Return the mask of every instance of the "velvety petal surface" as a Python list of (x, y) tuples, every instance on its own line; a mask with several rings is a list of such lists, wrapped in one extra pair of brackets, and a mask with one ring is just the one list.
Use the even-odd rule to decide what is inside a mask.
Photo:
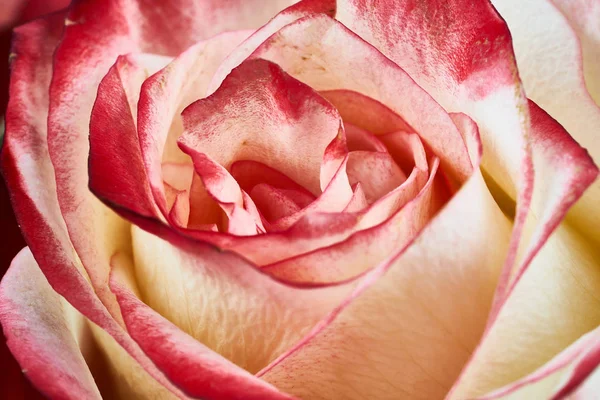
[(17, 255), (0, 284), (0, 320), (9, 348), (32, 383), (43, 393), (50, 398), (57, 398), (70, 400), (83, 399), (102, 399), (77, 342), (77, 331), (73, 330), (70, 319), (81, 316), (52, 289), (34, 259), (29, 249), (25, 248)]
[[(492, 302), (493, 290), (504, 260), (510, 238), (511, 224), (498, 208), (477, 171), (472, 176), (414, 241), (369, 272), (350, 298), (334, 311), (323, 330), (313, 335), (262, 372), (261, 376), (278, 387), (301, 398), (314, 399), (344, 398), (349, 399), (375, 398), (394, 399), (401, 397), (420, 399), (442, 398), (449, 389), (480, 338)], [(471, 130), (465, 134), (476, 136), (476, 131)], [(472, 163), (478, 165), (478, 153)]]
[[(303, 289), (284, 285), (258, 270), (233, 253), (219, 251), (206, 245), (202, 248), (196, 246), (192, 252), (178, 249), (162, 239), (133, 226), (134, 259), (135, 277), (140, 289), (140, 298), (153, 309), (206, 347), (202, 352), (178, 352), (176, 356), (188, 363), (216, 352), (210, 359), (223, 360), (221, 356), (240, 367), (254, 374), (296, 343), (348, 294), (351, 289), (351, 284), (321, 288)], [(146, 336), (144, 321), (129, 321), (132, 333), (149, 354), (161, 354), (159, 358), (152, 358), (161, 365), (169, 361), (167, 348), (152, 339), (155, 335), (159, 335), (165, 323), (161, 322)], [(192, 377), (205, 367), (199, 365), (194, 369), (180, 371), (185, 375), (173, 378), (193, 384)], [(219, 361), (227, 373), (251, 383), (239, 369)], [(170, 328), (164, 333), (172, 336), (174, 345), (180, 340), (189, 343), (190, 339), (177, 335)], [(218, 377), (219, 368), (213, 372)], [(196, 388), (202, 387), (198, 381)]]
[[(110, 283), (111, 289), (116, 295), (129, 331), (140, 345), (165, 373), (167, 377), (176, 383), (192, 397), (206, 399), (286, 399), (290, 398), (207, 347), (158, 314), (140, 300), (136, 285), (133, 280), (131, 260), (124, 254), (116, 254), (112, 260), (112, 270)], [(160, 265), (181, 271), (179, 265)], [(205, 307), (200, 307), (206, 312), (213, 312)], [(193, 274), (202, 271), (187, 271)]]

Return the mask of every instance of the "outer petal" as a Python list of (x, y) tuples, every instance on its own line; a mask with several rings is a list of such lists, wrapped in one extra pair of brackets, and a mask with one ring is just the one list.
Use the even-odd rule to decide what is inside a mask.
[[(289, 399), (289, 396), (279, 392), (273, 387), (267, 384), (200, 343), (158, 314), (139, 299), (131, 287), (131, 279), (127, 273), (128, 265), (127, 255), (115, 255), (112, 261), (113, 269), (110, 282), (111, 288), (116, 295), (129, 331), (135, 339), (171, 380), (180, 386), (192, 397), (206, 399)], [(212, 308), (219, 305), (210, 304), (209, 308), (199, 307), (206, 312), (213, 312)], [(179, 271), (182, 266), (176, 265), (169, 265), (171, 275), (174, 269)], [(215, 329), (214, 325), (206, 329)], [(151, 299), (155, 304), (157, 299)], [(222, 324), (226, 321), (218, 321)]]
[[(372, 271), (350, 298), (331, 314), (330, 323), (261, 373), (264, 379), (300, 398), (319, 399), (339, 398), (352, 399), (373, 398), (382, 399), (395, 399), (399, 398), (424, 399), (440, 398), (444, 396), (479, 340), (491, 305), (495, 285), (508, 245), (511, 226), (490, 195), (479, 173), (475, 173), (412, 243)], [(478, 159), (474, 159), (473, 165), (478, 165)]]
[[(527, 95), (561, 124), (583, 147), (587, 148), (596, 163), (600, 163), (600, 109), (590, 96), (586, 88), (583, 74), (582, 51), (576, 34), (569, 25), (568, 21), (552, 3), (551, 0), (534, 0), (524, 4), (518, 1), (501, 0), (492, 2), (506, 21), (512, 34), (516, 58)], [(568, 218), (583, 234), (587, 238), (600, 246), (600, 214), (597, 210), (597, 205), (600, 201), (600, 181), (594, 184), (570, 212)], [(600, 17), (600, 4), (595, 7), (590, 5), (590, 19), (594, 13)], [(534, 19), (537, 23), (530, 23)]]
[(600, 3), (596, 0), (579, 0), (575, 1), (561, 0), (550, 0), (557, 6), (567, 19), (579, 38), (581, 45), (583, 60), (583, 70), (586, 86), (590, 94), (597, 104), (600, 105), (600, 28), (597, 22), (600, 18)]
[[(108, 311), (87, 281), (87, 276), (73, 248), (56, 199), (53, 170), (46, 145), (46, 126), (47, 88), (49, 84), (51, 55), (63, 25), (63, 15), (56, 15), (48, 19), (37, 21), (19, 28), (15, 40), (10, 104), (7, 113), (7, 129), (2, 156), (2, 168), (12, 197), (13, 207), (25, 237), (42, 271), (52, 287), (85, 316), (108, 332), (155, 378), (173, 391), (177, 392), (154, 367)], [(109, 215), (105, 217), (109, 220), (114, 216)]]
[[(465, 113), (473, 118), (481, 129), (484, 148), (492, 150), (485, 153), (484, 165), (505, 190), (514, 195), (519, 179), (523, 163), (526, 156), (527, 114), (523, 108), (526, 104), (517, 77), (517, 69), (512, 56), (509, 30), (488, 2), (483, 1), (474, 3), (468, 0), (434, 1), (421, 2), (407, 1), (400, 4), (390, 0), (341, 0), (338, 4), (337, 19), (377, 48), (404, 70), (448, 111)], [(523, 191), (533, 183), (524, 181)]]
[(50, 286), (34, 260), (30, 251), (27, 247), (17, 255), (0, 286), (0, 319), (9, 347), (23, 370), (38, 389), (50, 398), (71, 399), (102, 399), (77, 342), (76, 333), (71, 330), (67, 314), (75, 312), (69, 305), (62, 302), (60, 297)]
[[(135, 274), (140, 287), (141, 299), (167, 319), (208, 348), (248, 371), (255, 373), (292, 346), (299, 340), (348, 294), (351, 289), (351, 284), (321, 288), (305, 289), (283, 285), (250, 265), (240, 257), (230, 252), (223, 252), (205, 245), (189, 251), (175, 248), (165, 241), (134, 226), (133, 231)], [(141, 320), (135, 327), (130, 319), (129, 329), (137, 330), (133, 334), (148, 353), (160, 351), (164, 356), (166, 349), (152, 349), (161, 343), (150, 342), (151, 338), (146, 336)], [(193, 384), (192, 376), (202, 369), (201, 365), (176, 379)], [(177, 356), (187, 360), (207, 355), (207, 351), (195, 354), (183, 352)], [(227, 367), (232, 375), (242, 376), (239, 369)], [(161, 365), (169, 360), (161, 357), (155, 361)]]
[(568, 136), (562, 127), (531, 101), (529, 108), (532, 124), (532, 140), (535, 164), (539, 166), (535, 177), (537, 189), (532, 202), (533, 211), (526, 227), (532, 234), (533, 239), (523, 256), (523, 263), (508, 276), (503, 276), (508, 283), (503, 297), (495, 305), (496, 318), (492, 318), (485, 335), (450, 396), (459, 399), (482, 395), (519, 379), (540, 367), (581, 336), (600, 324), (597, 294), (600, 290), (599, 250), (592, 246), (572, 227), (565, 223), (559, 225), (567, 210), (598, 175), (598, 171), (587, 154), (573, 139)]
[(597, 376), (597, 367), (600, 361), (600, 330), (597, 328), (583, 336), (539, 369), (524, 378), (480, 398), (480, 400), (507, 399), (532, 398), (559, 400), (567, 398), (572, 399), (589, 399), (596, 395), (598, 387)]

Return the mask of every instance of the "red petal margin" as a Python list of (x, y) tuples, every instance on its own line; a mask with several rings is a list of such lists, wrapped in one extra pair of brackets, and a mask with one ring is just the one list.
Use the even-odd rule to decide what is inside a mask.
[[(190, 396), (208, 400), (233, 400), (237, 399), (260, 400), (283, 400), (292, 398), (249, 373), (187, 334), (146, 305), (129, 289), (123, 278), (119, 278), (119, 256), (115, 255), (111, 263), (113, 267), (110, 280), (110, 287), (117, 297), (127, 328), (133, 337), (169, 378)], [(242, 265), (241, 268), (248, 268), (246, 275), (260, 275), (250, 267)], [(211, 253), (216, 250), (206, 248), (204, 252)], [(205, 262), (209, 259), (203, 254), (200, 258)], [(262, 280), (270, 280), (265, 275)], [(221, 256), (217, 262), (222, 264)]]
[(9, 347), (23, 370), (36, 387), (51, 399), (98, 399), (102, 398), (70, 328), (60, 297), (50, 286), (35, 261), (29, 249), (25, 248), (15, 258), (9, 270), (0, 283), (0, 319)]
[[(524, 323), (520, 328), (513, 326), (521, 319), (529, 320), (528, 324), (538, 319), (539, 310), (552, 308), (555, 302), (557, 309), (562, 301), (577, 304), (578, 299), (571, 298), (563, 300), (568, 295), (559, 290), (550, 297), (546, 292), (537, 294), (529, 289), (525, 289), (534, 299), (537, 295), (550, 298), (550, 302), (535, 302), (524, 309), (518, 287), (536, 286), (535, 279), (541, 279), (534, 274), (530, 279), (526, 273), (538, 271), (544, 280), (553, 278), (546, 270), (559, 269), (562, 260), (550, 262), (543, 258), (544, 245), (561, 222), (569, 209), (597, 177), (599, 172), (588, 153), (577, 144), (559, 124), (533, 102), (529, 100), (529, 112), (531, 116), (531, 137), (534, 162), (538, 167), (535, 172), (536, 191), (531, 204), (535, 214), (527, 223), (532, 226), (531, 243), (511, 276), (504, 276), (507, 290), (501, 300), (496, 299), (495, 307), (492, 311), (494, 318), (489, 320), (485, 334), (450, 394), (448, 398), (460, 398), (472, 396), (495, 381), (490, 376), (489, 360), (497, 360), (500, 352), (504, 353), (503, 364), (520, 363), (526, 366), (530, 364), (519, 361), (531, 354), (534, 360), (539, 360), (535, 349), (531, 349), (520, 340), (506, 340), (507, 332), (514, 332), (536, 340), (549, 340)], [(561, 332), (561, 322), (557, 321), (556, 333), (548, 324), (543, 328), (551, 336), (556, 335), (541, 353), (556, 354), (572, 341), (578, 339), (573, 331)], [(530, 376), (499, 389), (497, 393), (512, 392), (525, 385), (531, 385), (555, 372), (554, 361), (550, 361)], [(587, 374), (580, 372), (570, 381), (573, 387), (586, 378)], [(576, 354), (572, 352), (558, 358), (569, 363), (575, 362)], [(569, 322), (576, 326), (580, 324), (574, 319)], [(584, 262), (579, 265), (572, 261), (579, 268), (584, 268)], [(541, 258), (541, 264), (536, 262), (536, 256)], [(521, 371), (523, 367), (512, 368)]]
[[(352, 294), (299, 344), (262, 371), (259, 375), (279, 388), (302, 398), (363, 398), (392, 399), (403, 398), (426, 399), (443, 398), (479, 340), (492, 300), (497, 275), (502, 265), (510, 237), (511, 224), (498, 208), (486, 187), (478, 169), (481, 152), (473, 152), (474, 173), (439, 213), (413, 241), (367, 274)], [(476, 144), (479, 140), (475, 123), (462, 123), (467, 130), (464, 134)], [(468, 146), (477, 150), (481, 146)]]
[[(504, 190), (517, 199), (516, 219), (511, 248), (506, 263), (506, 271), (510, 271), (515, 263), (519, 247), (524, 245), (521, 237), (532, 197), (534, 180), (529, 137), (529, 119), (526, 98), (519, 78), (508, 27), (489, 2), (462, 0), (407, 1), (400, 4), (390, 0), (341, 0), (338, 4), (337, 18), (401, 67), (448, 111), (465, 113), (477, 122), (486, 151), (483, 167)], [(505, 289), (501, 283), (499, 293)]]
[(5, 141), (2, 156), (2, 169), (11, 194), (13, 207), (24, 236), (38, 264), (54, 290), (92, 321), (106, 330), (145, 368), (160, 382), (177, 394), (176, 389), (166, 381), (109, 313), (87, 281), (85, 273), (70, 241), (56, 198), (53, 170), (46, 146), (46, 108), (48, 103), (47, 90), (50, 79), (50, 68), (51, 56), (64, 23), (64, 15), (56, 15), (43, 20), (36, 21), (16, 29), (13, 50), (15, 54), (12, 66), (12, 75)]

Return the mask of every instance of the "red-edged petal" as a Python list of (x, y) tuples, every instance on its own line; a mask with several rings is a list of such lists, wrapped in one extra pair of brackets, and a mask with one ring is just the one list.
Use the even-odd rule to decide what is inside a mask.
[(386, 152), (387, 150), (385, 146), (375, 135), (370, 132), (353, 125), (344, 119), (344, 124), (346, 136), (348, 151), (355, 151), (360, 150), (371, 151)]
[[(400, 397), (421, 399), (443, 398), (480, 338), (492, 300), (497, 276), (501, 270), (510, 238), (511, 224), (498, 208), (477, 170), (415, 240), (367, 274), (350, 296), (324, 321), (320, 330), (316, 330), (259, 374), (267, 381), (301, 398), (361, 398), (394, 399)], [(473, 159), (473, 165), (479, 166), (478, 157)], [(303, 371), (296, 375), (288, 371)]]
[[(64, 23), (64, 15), (56, 15), (45, 20), (36, 21), (17, 29), (13, 50), (16, 55), (12, 67), (11, 95), (7, 116), (7, 123), (2, 156), (2, 167), (12, 198), (14, 210), (25, 237), (42, 271), (53, 288), (86, 317), (107, 331), (131, 356), (144, 369), (173, 393), (180, 394), (149, 361), (106, 308), (86, 279), (84, 270), (71, 242), (57, 201), (53, 170), (46, 143), (46, 107), (53, 51)], [(105, 219), (113, 223), (113, 216), (107, 215)]]
[(403, 247), (413, 239), (433, 217), (443, 203), (435, 200), (440, 195), (437, 191), (436, 176), (439, 162), (437, 158), (433, 164), (429, 180), (421, 192), (399, 211), (395, 213), (382, 224), (369, 229), (361, 230), (354, 234), (344, 241), (263, 267), (263, 270), (276, 277), (287, 281), (316, 284), (339, 282), (353, 278), (367, 271), (386, 259), (395, 249)]
[(302, 197), (310, 197), (313, 201), (316, 197), (307, 190), (282, 173), (262, 163), (246, 160), (233, 163), (230, 169), (232, 175), (243, 190), (250, 192), (254, 186), (263, 183), (280, 189), (297, 191), (302, 193)]
[(371, 203), (390, 192), (401, 184), (407, 179), (404, 173), (398, 166), (389, 154), (380, 152), (362, 151), (354, 151), (349, 153), (347, 168), (348, 177), (351, 185), (360, 182), (368, 201)]
[(387, 106), (376, 100), (361, 93), (350, 90), (342, 89), (321, 91), (320, 94), (333, 104), (340, 113), (343, 119), (345, 124), (353, 125), (376, 135), (380, 135), (400, 130), (407, 131), (413, 130), (401, 117)]
[(583, 336), (539, 369), (527, 376), (500, 389), (494, 391), (478, 398), (480, 400), (494, 400), (508, 397), (521, 398), (546, 398), (554, 400), (560, 400), (565, 398), (574, 399), (589, 399), (591, 395), (597, 394), (598, 385), (597, 378), (597, 367), (600, 362), (600, 336), (599, 327)]
[(181, 146), (206, 153), (227, 169), (235, 162), (242, 160), (258, 161), (278, 170), (314, 194), (320, 193), (319, 175), (321, 163), (326, 148), (337, 135), (340, 124), (340, 118), (335, 109), (309, 87), (292, 78), (275, 65), (263, 60), (256, 60), (245, 63), (234, 69), (216, 92), (207, 98), (195, 102), (183, 112), (185, 132), (179, 141)]
[[(554, 5), (552, 0), (535, 0), (523, 5), (519, 2), (506, 0), (493, 3), (507, 23), (512, 35), (516, 59), (527, 96), (556, 119), (579, 144), (588, 150), (596, 164), (600, 163), (600, 137), (598, 133), (600, 122), (600, 109), (591, 97), (586, 87), (586, 78), (591, 77), (588, 65), (598, 65), (599, 59), (584, 51), (576, 33), (570, 26), (568, 21)], [(600, 200), (600, 180), (594, 184), (574, 206), (566, 218), (596, 245), (600, 245), (600, 214), (595, 211)], [(571, 1), (570, 9), (576, 8), (589, 17), (597, 31), (597, 20), (600, 15), (600, 6), (591, 1), (586, 6), (579, 1)], [(535, 24), (529, 23), (533, 17), (539, 22)], [(596, 76), (596, 85), (600, 85), (600, 78)], [(596, 32), (597, 40), (600, 40), (600, 34)], [(596, 48), (596, 55), (600, 51)]]
[(305, 196), (303, 192), (276, 188), (267, 184), (257, 184), (250, 193), (250, 196), (262, 214), (267, 220), (272, 221), (285, 217), (299, 211), (313, 201), (312, 196)]
[[(111, 263), (113, 268), (110, 280), (110, 287), (115, 294), (129, 332), (153, 361), (164, 371), (165, 375), (189, 395), (195, 398), (210, 399), (291, 399), (288, 395), (280, 392), (272, 386), (257, 378), (196, 340), (143, 303), (127, 285), (131, 285), (123, 271), (129, 267), (124, 255), (114, 255)], [(168, 266), (174, 268), (181, 268), (178, 266)], [(209, 308), (199, 307), (205, 311)], [(182, 303), (183, 308), (189, 306)], [(150, 302), (156, 302), (151, 297)]]
[(335, 15), (336, 4), (336, 0), (303, 0), (284, 10), (259, 29), (246, 40), (231, 54), (221, 64), (213, 77), (208, 89), (208, 93), (214, 93), (233, 69), (239, 65), (264, 41), (283, 27), (297, 20), (308, 16), (322, 13), (331, 16)]
[(0, 320), (8, 346), (23, 370), (35, 386), (49, 398), (72, 399), (98, 399), (102, 398), (78, 345), (75, 332), (71, 330), (67, 312), (75, 312), (50, 286), (35, 261), (30, 251), (27, 247), (16, 256), (0, 285)]
[(92, 110), (90, 123), (89, 188), (99, 197), (110, 201), (132, 210), (141, 215), (149, 217), (158, 217), (157, 211), (142, 160), (136, 126), (136, 105), (141, 85), (148, 75), (145, 65), (138, 65), (133, 57), (120, 56), (99, 85), (97, 97)]
[[(499, 283), (504, 290), (498, 292), (487, 331), (480, 344), (452, 392), (454, 399), (481, 395), (518, 380), (540, 367), (582, 335), (600, 324), (600, 315), (596, 309), (597, 300), (594, 295), (600, 288), (597, 251), (571, 227), (565, 224), (559, 225), (570, 206), (577, 200), (599, 173), (588, 155), (566, 132), (560, 125), (534, 103), (530, 101), (532, 151), (537, 168), (535, 172), (536, 191), (532, 203), (533, 214), (528, 218), (527, 226), (532, 239), (519, 264), (512, 270), (503, 272)], [(490, 368), (490, 360), (496, 360), (495, 368)], [(549, 313), (540, 313), (539, 310), (553, 310)], [(562, 324), (567, 317), (570, 324)]]
[(183, 109), (196, 100), (206, 95), (206, 87), (215, 70), (228, 53), (246, 38), (250, 32), (246, 31), (237, 31), (222, 34), (193, 46), (180, 55), (171, 63), (143, 83), (139, 98), (137, 119), (139, 131), (139, 144), (141, 148), (143, 162), (149, 179), (151, 189), (158, 207), (166, 217), (168, 213), (163, 186), (163, 163), (170, 162), (182, 163), (189, 162), (189, 158), (178, 149), (176, 142), (183, 131), (183, 127), (180, 115)]
[[(358, 37), (337, 21), (322, 15), (306, 17), (284, 27), (266, 41), (252, 54), (251, 58), (263, 58), (275, 62), (299, 80), (320, 91), (339, 90), (351, 90), (373, 99), (385, 105), (410, 125), (422, 138), (440, 159), (444, 169), (458, 182), (467, 176), (472, 168), (460, 134), (446, 112), (401, 69), (373, 47)], [(345, 43), (340, 51), (339, 43)], [(425, 113), (429, 118), (422, 118)], [(361, 126), (351, 121), (354, 125)]]
[[(223, 252), (206, 245), (187, 251), (176, 248), (163, 240), (134, 226), (132, 231), (133, 241), (134, 269), (141, 296), (149, 306), (206, 347), (204, 351), (190, 352), (185, 348), (179, 348), (178, 343), (183, 340), (189, 344), (189, 338), (182, 338), (183, 333), (168, 329), (174, 340), (167, 343), (154, 340), (156, 334), (160, 334), (165, 324), (161, 322), (155, 325), (150, 321), (132, 321), (135, 316), (129, 316), (128, 327), (140, 344), (162, 370), (167, 362), (171, 366), (164, 370), (170, 377), (201, 389), (203, 382), (193, 382), (193, 377), (201, 370), (219, 375), (220, 370), (205, 371), (211, 364), (206, 360), (190, 370), (178, 369), (181, 375), (175, 376), (172, 369), (177, 363), (169, 357), (175, 356), (190, 365), (190, 360), (200, 361), (208, 354), (207, 348), (221, 355), (213, 354), (213, 359), (222, 360), (221, 365), (226, 366), (222, 357), (254, 374), (299, 340), (351, 290), (351, 284), (311, 289), (293, 287), (282, 284), (248, 264), (244, 259), (230, 252)], [(236, 367), (229, 365), (230, 376), (248, 376)], [(229, 390), (233, 392), (236, 388), (203, 387), (207, 390)], [(151, 332), (146, 332), (143, 326), (155, 326)], [(172, 345), (175, 353), (170, 356)], [(158, 287), (169, 290), (154, 290)], [(251, 384), (252, 380), (248, 379), (246, 383)]]
[[(196, 172), (202, 180), (203, 185), (207, 192), (219, 205), (228, 217), (226, 228), (229, 233), (242, 236), (249, 235), (254, 235), (264, 231), (260, 217), (253, 206), (249, 206), (246, 202), (253, 202), (250, 198), (244, 196), (243, 192), (235, 180), (224, 167), (207, 155), (192, 148), (189, 148), (182, 145), (182, 149), (192, 158)], [(204, 207), (204, 204), (194, 204), (194, 207)]]

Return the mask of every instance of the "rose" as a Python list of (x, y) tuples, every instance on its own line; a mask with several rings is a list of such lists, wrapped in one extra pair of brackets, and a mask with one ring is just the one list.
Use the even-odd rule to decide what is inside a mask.
[[(3, 168), (28, 247), (17, 256), (1, 285), (0, 318), (12, 352), (35, 385), (51, 398), (179, 397), (208, 398), (458, 398), (514, 396), (540, 398), (593, 394), (598, 319), (595, 302), (598, 183), (581, 196), (599, 174), (592, 160), (565, 129), (597, 157), (594, 133), (600, 114), (585, 88), (596, 95), (595, 66), (594, 5), (535, 1), (525, 5), (497, 4), (508, 27), (489, 3), (458, 1), (415, 2), (304, 1), (277, 14), (283, 3), (78, 2), (68, 12), (17, 29)], [(547, 37), (560, 54), (548, 51)], [(533, 101), (553, 112), (557, 122)]]

